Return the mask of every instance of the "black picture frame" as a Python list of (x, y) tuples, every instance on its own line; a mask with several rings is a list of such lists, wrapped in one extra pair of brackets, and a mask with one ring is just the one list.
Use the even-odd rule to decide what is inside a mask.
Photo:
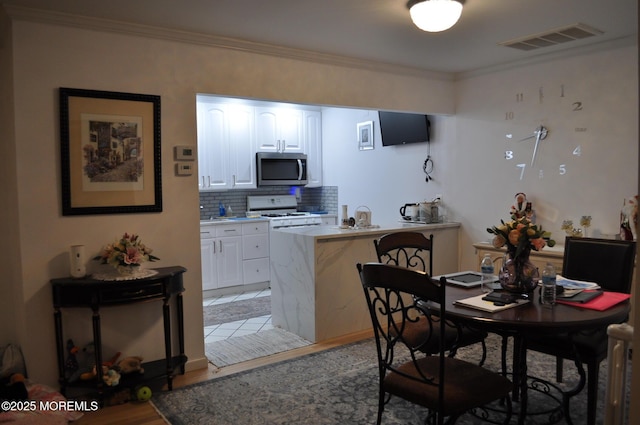
[(160, 96), (73, 88), (59, 88), (61, 150), (62, 216), (100, 214), (146, 213), (162, 211)]

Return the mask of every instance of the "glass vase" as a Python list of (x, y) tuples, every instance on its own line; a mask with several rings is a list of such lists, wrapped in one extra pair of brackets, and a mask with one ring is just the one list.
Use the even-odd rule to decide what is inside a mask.
[(532, 292), (538, 286), (539, 276), (539, 272), (536, 266), (530, 261), (529, 257), (530, 251), (525, 251), (514, 257), (514, 253), (508, 252), (506, 256), (499, 274), (499, 278), (501, 286), (504, 290), (515, 293), (524, 294)]

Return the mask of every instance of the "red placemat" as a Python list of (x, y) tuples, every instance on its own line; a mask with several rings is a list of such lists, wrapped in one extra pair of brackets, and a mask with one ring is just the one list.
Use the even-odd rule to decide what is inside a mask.
[(607, 309), (616, 305), (621, 302), (626, 300), (630, 298), (630, 294), (615, 292), (605, 291), (602, 295), (595, 298), (585, 303), (567, 301), (561, 300), (557, 300), (558, 303), (568, 305), (601, 311), (607, 310)]

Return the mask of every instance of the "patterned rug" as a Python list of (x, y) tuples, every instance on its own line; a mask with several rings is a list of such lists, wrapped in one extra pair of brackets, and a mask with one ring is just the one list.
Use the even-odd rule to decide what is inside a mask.
[[(375, 345), (372, 339), (360, 342), (192, 385), (169, 392), (154, 394), (152, 402), (170, 424), (263, 425), (306, 423), (315, 424), (370, 424), (375, 422), (377, 407), (377, 374)], [(383, 424), (420, 424), (424, 422), (425, 411), (394, 396), (386, 407), (383, 418)], [(555, 358), (530, 351), (528, 356), (529, 374), (552, 381), (555, 370)], [(574, 424), (586, 424), (586, 389), (571, 400), (571, 415)], [(500, 339), (493, 335), (488, 338), (488, 357), (486, 367), (498, 370), (500, 358)], [(603, 405), (606, 371), (606, 361), (601, 364), (599, 404), (597, 423), (603, 423)], [(549, 406), (549, 398), (530, 393), (529, 412), (544, 410)], [(462, 349), (457, 356), (477, 363), (480, 356), (479, 346)], [(570, 362), (565, 362), (565, 387), (575, 384), (577, 376)], [(546, 414), (527, 417), (527, 424), (550, 423)], [(479, 423), (473, 416), (465, 415), (456, 424), (467, 425)]]
[(271, 297), (269, 296), (255, 298), (227, 303), (208, 306), (203, 307), (204, 322), (204, 326), (210, 326), (258, 317), (271, 314)]

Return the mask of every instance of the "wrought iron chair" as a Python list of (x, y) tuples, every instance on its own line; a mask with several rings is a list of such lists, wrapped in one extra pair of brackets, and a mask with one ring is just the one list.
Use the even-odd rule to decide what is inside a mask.
[[(433, 234), (427, 238), (424, 234), (417, 232), (397, 232), (387, 234), (374, 241), (378, 262), (426, 272), (432, 277), (433, 261)], [(486, 359), (486, 347), (485, 340), (487, 333), (482, 331), (461, 327), (461, 333), (459, 337), (456, 327), (448, 325), (445, 329), (445, 347), (453, 357), (458, 348), (478, 343), (482, 344), (482, 356), (480, 362), (481, 366)], [(417, 341), (422, 339), (420, 334), (426, 331), (422, 319), (418, 318), (416, 322), (407, 324), (406, 337)], [(437, 354), (439, 350), (438, 341), (440, 340), (436, 336), (418, 348), (426, 354)], [(434, 317), (428, 320), (438, 320)]]
[[(636, 247), (636, 241), (628, 241), (590, 238), (566, 237), (563, 261), (563, 276), (570, 279), (597, 282), (603, 290), (626, 293), (630, 293), (634, 267)], [(556, 356), (556, 377), (558, 382), (562, 382), (563, 359), (573, 360), (576, 364), (585, 363), (587, 367), (587, 420), (589, 425), (595, 424), (599, 374), (599, 363), (607, 358), (608, 340), (605, 326), (585, 332), (548, 337), (533, 337), (528, 339), (527, 344), (528, 349)], [(584, 372), (579, 368), (581, 378), (578, 389), (584, 387)], [(569, 401), (568, 396), (564, 401), (567, 409)]]
[[(440, 344), (437, 355), (425, 356), (418, 349), (433, 337), (443, 342), (446, 324), (443, 320), (433, 321), (421, 303), (414, 303), (412, 297), (427, 300), (438, 309), (439, 317), (445, 317), (445, 302), (446, 280), (434, 280), (426, 273), (392, 265), (377, 263), (369, 263), (357, 266), (373, 324), (377, 350), (379, 375), (379, 387), (377, 424), (380, 425), (385, 406), (393, 395), (429, 409), (426, 423), (433, 424), (453, 423), (463, 414), (470, 412), (483, 419), (495, 423), (509, 423), (512, 412), (510, 393), (513, 385), (506, 377), (475, 364), (447, 356), (444, 345)], [(427, 332), (421, 334), (422, 341), (414, 341), (405, 335), (409, 324), (415, 324), (418, 317), (425, 317), (421, 322)], [(504, 417), (501, 422), (495, 420)]]

